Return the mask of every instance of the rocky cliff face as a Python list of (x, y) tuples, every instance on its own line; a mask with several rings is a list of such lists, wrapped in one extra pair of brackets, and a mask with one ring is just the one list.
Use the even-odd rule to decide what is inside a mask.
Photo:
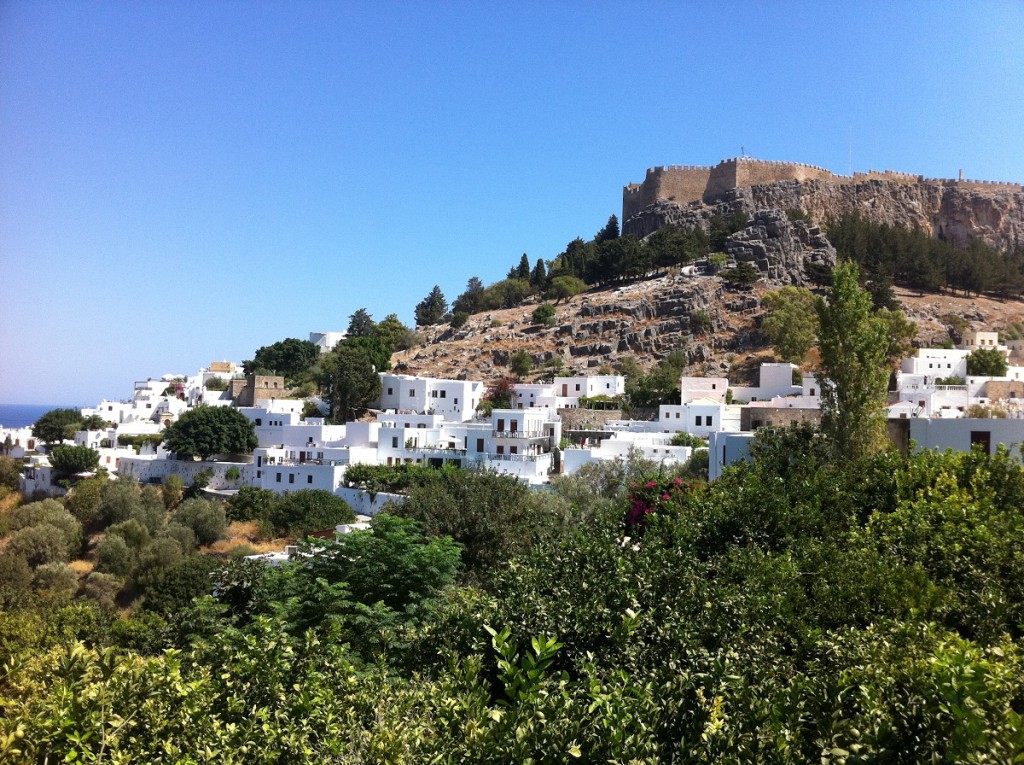
[(535, 369), (587, 371), (629, 356), (647, 367), (676, 349), (686, 352), (690, 364), (699, 367), (710, 363), (724, 353), (752, 347), (761, 341), (750, 317), (758, 310), (759, 302), (756, 291), (727, 291), (716, 277), (673, 275), (589, 294), (556, 306), (556, 323), (549, 328), (533, 324), (530, 317), (535, 304), (473, 316), (460, 330), (442, 329), (429, 336), (425, 345), (396, 355), (393, 360), (396, 371), (486, 380), (504, 372), (513, 353), (523, 348), (530, 354)]
[(706, 226), (712, 215), (740, 211), (752, 216), (763, 210), (800, 209), (808, 213), (814, 221), (824, 223), (848, 213), (857, 212), (875, 222), (893, 225), (916, 226), (961, 245), (975, 237), (1003, 250), (1024, 246), (1024, 192), (924, 182), (916, 183), (882, 180), (871, 180), (860, 183), (835, 184), (824, 181), (785, 181), (730, 190), (712, 204), (696, 203), (681, 205), (662, 200), (631, 217), (623, 226), (623, 232), (643, 237), (668, 223)]

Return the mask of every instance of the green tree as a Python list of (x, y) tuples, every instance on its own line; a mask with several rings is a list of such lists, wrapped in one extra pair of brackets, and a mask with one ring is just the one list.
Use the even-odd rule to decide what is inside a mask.
[(817, 298), (816, 305), (819, 322), (819, 346), (824, 377), (821, 382), (822, 412), (822, 430), (829, 438), (837, 456), (843, 458), (856, 458), (869, 455), (883, 448), (887, 442), (885, 408), (888, 373), (886, 355), (889, 345), (888, 327), (885, 321), (873, 316), (871, 298), (858, 284), (859, 269), (853, 262), (843, 262), (834, 270), (834, 282), (825, 299)]
[(267, 518), (277, 533), (299, 535), (310, 532), (331, 529), (342, 523), (349, 523), (355, 521), (355, 514), (345, 500), (325, 490), (310, 490), (306, 489), (288, 493), (277, 498), (270, 508)]
[(532, 319), (533, 323), (548, 326), (553, 324), (555, 316), (555, 310), (554, 306), (548, 303), (543, 303), (536, 308), (532, 313)]
[(455, 311), (452, 315), (450, 325), (453, 329), (458, 329), (465, 325), (469, 318), (469, 314), (462, 311)]
[(724, 269), (720, 272), (720, 276), (726, 283), (744, 287), (752, 285), (761, 278), (761, 274), (757, 267), (748, 261), (742, 261), (732, 268)]
[(435, 285), (429, 294), (415, 306), (415, 318), (418, 326), (426, 326), (439, 323), (448, 309), (448, 304), (439, 286)]
[(92, 471), (97, 468), (99, 460), (99, 453), (87, 446), (69, 445), (57, 445), (52, 449), (49, 456), (51, 464), (60, 474), (67, 476)]
[(511, 279), (524, 280), (529, 281), (531, 276), (531, 271), (529, 259), (526, 253), (523, 253), (518, 265), (509, 271), (508, 278)]
[(371, 314), (364, 308), (360, 308), (350, 315), (347, 333), (347, 337), (371, 337), (375, 335), (376, 325), (372, 318)]
[(510, 371), (520, 379), (529, 374), (533, 367), (532, 359), (527, 351), (520, 349), (510, 356), (509, 367)]
[(289, 381), (299, 378), (313, 367), (320, 355), (320, 348), (311, 341), (288, 338), (268, 346), (263, 346), (256, 351), (254, 359), (243, 361), (244, 374), (251, 374), (262, 371), (284, 376)]
[(560, 300), (568, 300), (584, 291), (587, 286), (583, 280), (573, 276), (558, 276), (552, 279), (544, 296), (549, 299), (554, 298), (556, 306)]
[(66, 439), (72, 439), (76, 431), (80, 429), (83, 418), (79, 410), (68, 408), (50, 410), (40, 417), (32, 427), (33, 436), (48, 445), (56, 444)]
[(176, 474), (173, 474), (165, 477), (162, 483), (162, 495), (164, 506), (166, 510), (172, 510), (182, 499), (184, 491), (184, 484), (182, 478)]
[(20, 485), (21, 465), (19, 461), (5, 455), (0, 455), (0, 499), (7, 493), (2, 490), (17, 491)]
[(167, 449), (181, 458), (199, 457), (204, 460), (216, 454), (251, 453), (258, 444), (254, 426), (250, 420), (238, 410), (231, 407), (201, 407), (186, 412), (174, 423), (165, 430), (164, 441)]
[(348, 341), (343, 341), (328, 356), (323, 363), (320, 383), (330, 407), (331, 416), (335, 421), (342, 422), (356, 418), (359, 413), (380, 397), (381, 385), (378, 368), (374, 363), (374, 358), (369, 349)]
[(172, 514), (172, 521), (191, 529), (195, 533), (199, 543), (203, 545), (211, 544), (223, 536), (227, 528), (227, 521), (224, 508), (220, 503), (195, 498), (183, 501)]
[(96, 477), (78, 481), (74, 486), (65, 501), (65, 508), (86, 527), (92, 526), (100, 517), (100, 509), (104, 491), (108, 481), (106, 476), (101, 475)]
[(788, 286), (766, 293), (761, 299), (761, 305), (768, 311), (761, 325), (761, 331), (768, 339), (777, 354), (785, 361), (797, 364), (801, 364), (818, 336), (818, 321), (814, 295), (806, 288)]
[(974, 376), (1005, 377), (1008, 371), (1008, 364), (1003, 353), (996, 349), (979, 348), (968, 355), (966, 360), (967, 366), (967, 375)]
[(390, 353), (409, 349), (419, 345), (422, 340), (417, 333), (402, 322), (395, 313), (391, 313), (379, 322), (374, 330), (373, 337), (382, 340)]
[(247, 521), (268, 518), (278, 495), (271, 490), (250, 486), (243, 486), (226, 502), (226, 510), (227, 518), (232, 521)]
[(548, 277), (544, 260), (538, 257), (536, 264), (529, 277), (531, 285), (538, 291), (542, 290), (547, 286)]
[(911, 342), (916, 336), (918, 329), (918, 325), (901, 311), (887, 308), (881, 308), (876, 312), (876, 316), (885, 322), (889, 341), (886, 354), (887, 361), (890, 367), (898, 367), (901, 360), (910, 353), (912, 347)]
[(594, 237), (594, 242), (598, 244), (616, 239), (620, 236), (619, 222), (617, 216), (613, 214), (609, 218), (606, 224)]
[(550, 521), (527, 486), (513, 477), (484, 472), (456, 470), (439, 472), (439, 480), (412, 487), (406, 501), (392, 510), (395, 514), (420, 521), (426, 534), (450, 537), (463, 546), (463, 564), (471, 574), (481, 575), (529, 548), (534, 542), (546, 533)]
[(483, 298), (485, 290), (485, 286), (479, 278), (474, 276), (469, 279), (465, 291), (457, 297), (452, 306), (453, 311), (466, 313), (470, 315), (480, 312), (483, 308)]

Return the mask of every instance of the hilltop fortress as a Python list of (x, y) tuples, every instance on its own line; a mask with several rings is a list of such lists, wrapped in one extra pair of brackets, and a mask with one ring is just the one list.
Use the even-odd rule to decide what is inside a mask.
[(713, 166), (674, 165), (648, 168), (644, 182), (624, 186), (622, 214), (623, 232), (644, 236), (671, 221), (672, 215), (664, 215), (669, 207), (694, 209), (726, 203), (731, 210), (781, 209), (800, 208), (822, 223), (842, 213), (857, 211), (881, 222), (921, 226), (934, 234), (965, 242), (975, 235), (1004, 248), (1024, 245), (1024, 188), (1021, 184), (967, 179), (939, 179), (888, 170), (840, 175), (818, 166), (789, 162), (762, 161), (748, 157), (729, 158)]

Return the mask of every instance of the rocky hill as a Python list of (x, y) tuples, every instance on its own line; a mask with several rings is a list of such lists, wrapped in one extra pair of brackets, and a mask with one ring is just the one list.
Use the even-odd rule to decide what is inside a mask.
[[(660, 197), (624, 222), (623, 233), (644, 237), (668, 224), (709, 231), (714, 220), (746, 215), (744, 227), (726, 238), (722, 248), (734, 263), (748, 262), (757, 267), (762, 279), (751, 289), (730, 288), (703, 263), (614, 288), (596, 289), (557, 306), (553, 326), (535, 325), (530, 318), (537, 299), (515, 308), (474, 315), (458, 330), (445, 326), (426, 329), (424, 345), (395, 355), (393, 365), (400, 372), (446, 377), (488, 379), (508, 373), (509, 358), (522, 349), (531, 356), (536, 378), (545, 379), (561, 372), (584, 372), (610, 366), (628, 355), (646, 369), (674, 350), (686, 352), (692, 373), (735, 373), (746, 355), (769, 351), (758, 329), (762, 313), (759, 300), (765, 291), (784, 285), (810, 286), (808, 275), (814, 265), (830, 269), (836, 262), (836, 251), (818, 225), (855, 210), (873, 222), (920, 228), (963, 244), (974, 236), (1002, 249), (1024, 246), (1024, 191), (1012, 185), (991, 186), (924, 180), (894, 174), (892, 181), (883, 176), (862, 180), (785, 180), (726, 189), (712, 197), (681, 203)], [(963, 328), (1002, 329), (1024, 321), (1024, 302), (932, 295), (895, 291), (908, 316), (919, 324), (918, 344), (929, 344), (953, 337)]]
[[(716, 276), (691, 276), (675, 273), (617, 288), (592, 291), (557, 306), (555, 324), (549, 328), (532, 324), (531, 315), (539, 300), (514, 308), (475, 315), (458, 331), (446, 326), (426, 329), (424, 345), (394, 355), (393, 364), (398, 372), (453, 378), (491, 379), (507, 373), (511, 354), (524, 349), (533, 361), (535, 371), (527, 379), (549, 379), (555, 374), (594, 372), (629, 355), (646, 369), (674, 350), (686, 352), (692, 374), (732, 374), (734, 378), (749, 366), (742, 363), (748, 355), (771, 355), (757, 328), (761, 319), (760, 296), (777, 285), (760, 283), (748, 290), (731, 290)], [(977, 329), (1005, 328), (1024, 321), (1024, 302), (919, 294), (897, 289), (896, 294), (908, 316), (919, 324), (918, 344), (928, 345), (956, 335), (958, 327), (968, 326)], [(708, 332), (694, 331), (694, 315), (703, 312), (711, 320)]]
[(661, 198), (623, 222), (623, 233), (644, 237), (666, 224), (703, 225), (713, 216), (738, 212), (754, 215), (763, 210), (803, 210), (814, 222), (823, 223), (855, 211), (873, 222), (918, 228), (963, 246), (974, 236), (1001, 250), (1024, 247), (1024, 191), (999, 188), (962, 187), (940, 183), (906, 183), (895, 180), (873, 179), (857, 183), (833, 183), (821, 180), (789, 180), (729, 189), (708, 202), (698, 201), (681, 204)]

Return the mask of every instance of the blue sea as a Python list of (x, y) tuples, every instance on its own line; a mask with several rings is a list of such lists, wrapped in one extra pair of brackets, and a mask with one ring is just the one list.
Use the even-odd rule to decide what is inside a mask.
[(72, 405), (22, 405), (0, 404), (0, 426), (7, 428), (14, 428), (23, 427), (34, 424), (42, 415), (51, 410), (65, 407), (79, 409), (80, 407)]

